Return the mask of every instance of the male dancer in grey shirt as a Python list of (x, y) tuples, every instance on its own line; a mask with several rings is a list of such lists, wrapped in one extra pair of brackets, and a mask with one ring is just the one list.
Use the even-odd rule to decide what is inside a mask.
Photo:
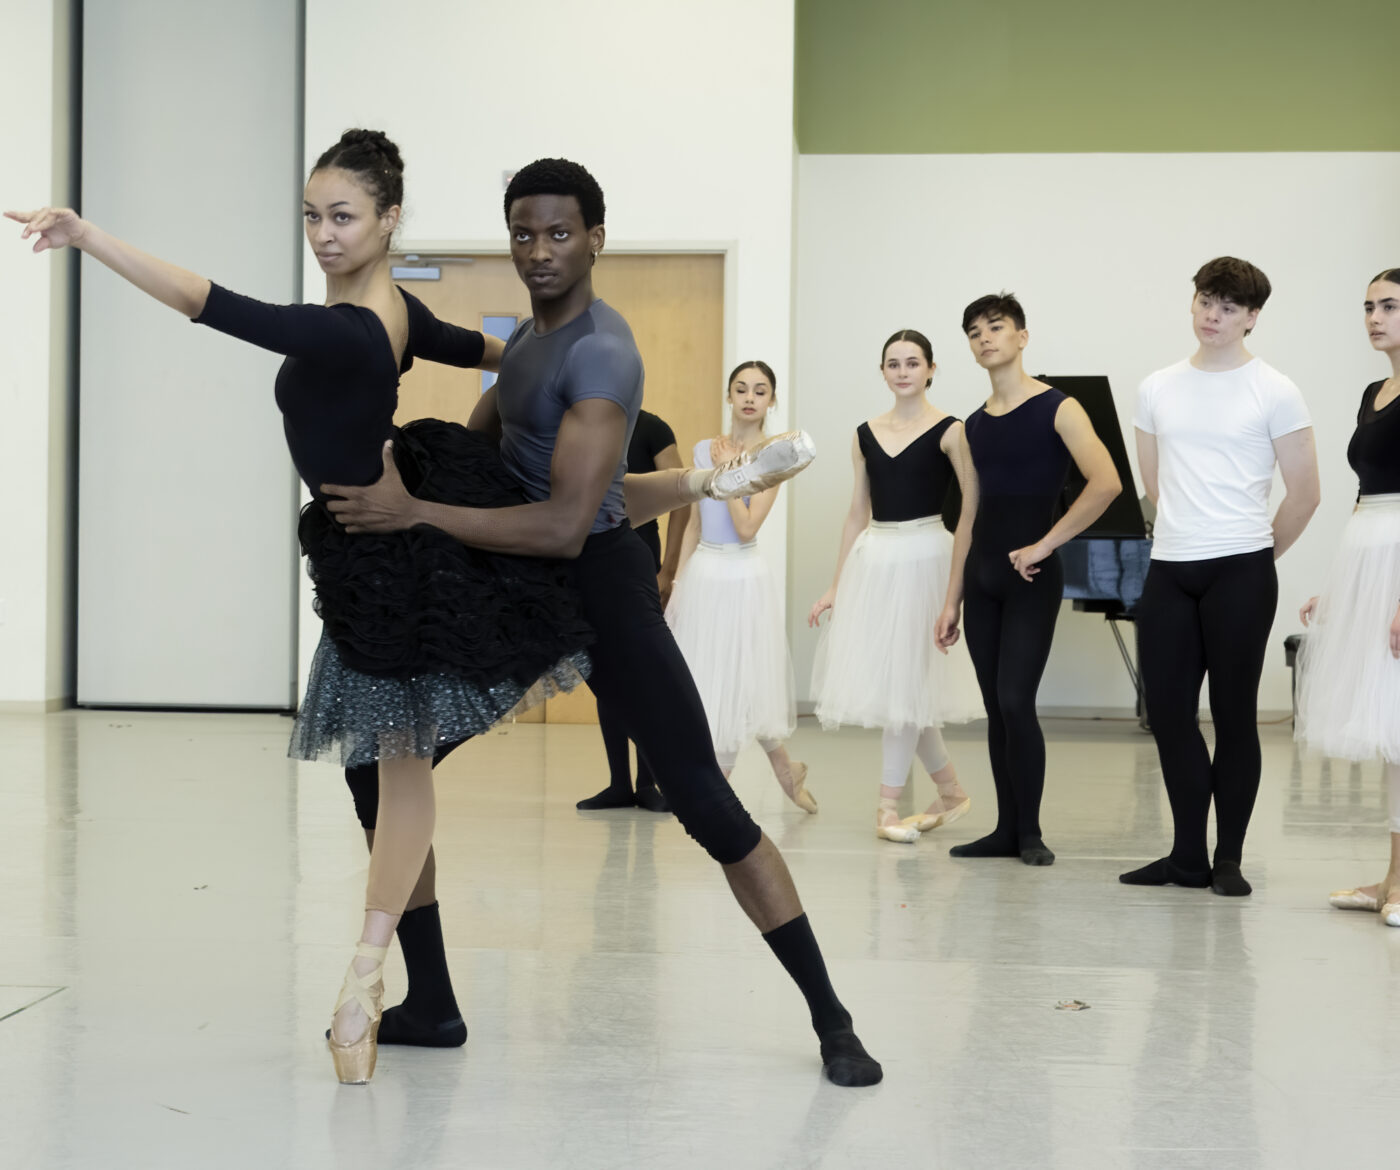
[(698, 692), (662, 615), (651, 554), (627, 523), (622, 491), (625, 452), (642, 400), (643, 368), (630, 328), (616, 311), (594, 297), (590, 271), (605, 241), (603, 192), (587, 170), (569, 161), (545, 159), (523, 168), (510, 183), (504, 201), (514, 265), (531, 294), (532, 314), (507, 343), (497, 384), (482, 397), (468, 425), (499, 437), (503, 457), (532, 502), (515, 508), (481, 509), (437, 504), (410, 497), (387, 458), (385, 477), (367, 489), (325, 485), (331, 508), (351, 531), (392, 531), (429, 523), (476, 547), (505, 553), (568, 558), (596, 639), (589, 685), (652, 764), (682, 826), (721, 864), (732, 892), (806, 997), (828, 1079), (844, 1087), (874, 1084), (882, 1078), (881, 1066), (865, 1052), (828, 978), (822, 956), (782, 856), (749, 816), (719, 770)]

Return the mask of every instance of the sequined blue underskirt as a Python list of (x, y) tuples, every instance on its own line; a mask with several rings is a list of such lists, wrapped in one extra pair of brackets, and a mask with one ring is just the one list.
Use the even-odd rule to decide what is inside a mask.
[(335, 642), (324, 631), (310, 670), (306, 692), (296, 717), (288, 753), (293, 759), (330, 761), (345, 767), (363, 766), (382, 758), (431, 757), (437, 747), (480, 734), (507, 717), (584, 683), (590, 668), (589, 656), (583, 650), (563, 658), (530, 687), (508, 680), (484, 689), (446, 673), (427, 673), (401, 678), (372, 675), (345, 666)]

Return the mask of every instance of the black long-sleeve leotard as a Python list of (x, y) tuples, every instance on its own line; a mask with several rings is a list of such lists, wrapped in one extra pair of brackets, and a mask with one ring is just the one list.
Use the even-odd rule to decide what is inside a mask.
[[(439, 529), (423, 525), (399, 533), (349, 535), (326, 508), (321, 484), (369, 485), (381, 476), (383, 441), (395, 436), (395, 462), (408, 490), (421, 498), (478, 508), (525, 504), (524, 493), (501, 459), (495, 442), (458, 424), (426, 418), (395, 428), (399, 377), (419, 358), (465, 368), (479, 365), (485, 350), (481, 333), (439, 321), (418, 299), (399, 289), (408, 311), (408, 340), (398, 363), (386, 328), (374, 311), (359, 305), (272, 305), (213, 286), (197, 323), (286, 356), (275, 381), (290, 456), (314, 497), (302, 514), (298, 534), (316, 590), (316, 608), (345, 665), (363, 674), (406, 679), (425, 674), (443, 674), (504, 698), (531, 684), (562, 660), (572, 660), (593, 639), (563, 565), (546, 559), (513, 557), (465, 547)], [(477, 722), (489, 726), (489, 711)]]
[(438, 320), (418, 299), (400, 289), (408, 312), (408, 341), (401, 361), (396, 367), (388, 332), (376, 313), (366, 307), (343, 303), (330, 306), (268, 304), (212, 284), (208, 300), (195, 322), (287, 357), (275, 380), (276, 400), (283, 417), (287, 444), (298, 473), (317, 499), (321, 483), (366, 485), (380, 477), (382, 443), (392, 435), (399, 378), (411, 368), (415, 357), (461, 368), (479, 367), (484, 353), (483, 334)]

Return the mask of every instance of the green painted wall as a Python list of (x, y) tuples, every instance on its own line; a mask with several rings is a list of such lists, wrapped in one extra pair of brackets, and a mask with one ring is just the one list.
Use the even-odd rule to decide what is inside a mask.
[(796, 0), (796, 134), (801, 153), (929, 153), (1400, 150), (1400, 3), (1395, 0), (1118, 0)]

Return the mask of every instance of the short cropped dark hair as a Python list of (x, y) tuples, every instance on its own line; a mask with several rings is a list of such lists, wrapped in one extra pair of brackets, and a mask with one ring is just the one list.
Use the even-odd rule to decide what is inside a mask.
[(509, 182), (504, 198), (504, 212), (508, 224), (512, 205), (518, 199), (535, 195), (573, 196), (577, 200), (586, 228), (591, 229), (605, 222), (605, 206), (603, 192), (595, 178), (581, 165), (565, 159), (540, 159), (529, 164), (517, 172)]
[(1266, 275), (1252, 263), (1233, 257), (1226, 256), (1213, 259), (1201, 267), (1192, 278), (1197, 294), (1207, 294), (1252, 310), (1262, 309), (1271, 295), (1271, 285)]
[(1008, 318), (1014, 322), (1018, 330), (1026, 329), (1026, 319), (1024, 309), (1013, 293), (1004, 292), (997, 294), (989, 294), (974, 301), (964, 309), (962, 321), (962, 330), (966, 334), (978, 317), (985, 317), (989, 320)]

